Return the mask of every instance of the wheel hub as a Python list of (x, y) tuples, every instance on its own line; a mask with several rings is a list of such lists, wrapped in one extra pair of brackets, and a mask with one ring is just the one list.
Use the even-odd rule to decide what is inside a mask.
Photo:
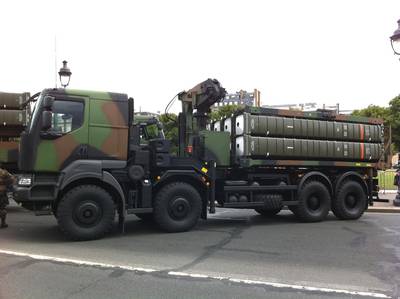
[(77, 220), (82, 223), (88, 225), (92, 224), (97, 222), (97, 221), (101, 216), (101, 210), (98, 205), (92, 202), (84, 202), (77, 207), (75, 214)]
[(318, 210), (320, 206), (320, 201), (318, 197), (313, 195), (314, 196), (310, 196), (307, 202), (310, 209), (314, 211)]
[(186, 198), (180, 197), (173, 199), (170, 204), (170, 213), (172, 217), (178, 220), (185, 218), (190, 211), (190, 205), (189, 201)]
[(346, 205), (350, 208), (354, 208), (355, 207), (357, 203), (357, 199), (356, 198), (353, 194), (350, 194), (346, 196), (346, 200), (345, 201)]

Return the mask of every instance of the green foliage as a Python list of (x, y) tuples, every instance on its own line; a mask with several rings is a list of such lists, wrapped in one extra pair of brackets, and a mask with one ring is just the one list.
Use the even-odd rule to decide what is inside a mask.
[(397, 150), (400, 149), (400, 96), (397, 96), (389, 102), (389, 114), (387, 120), (387, 121), (390, 125), (392, 130), (392, 140)]
[(392, 134), (392, 140), (395, 150), (400, 150), (400, 96), (398, 96), (394, 98), (389, 102), (389, 107), (382, 107), (375, 105), (369, 105), (367, 108), (353, 111), (352, 115), (370, 117), (381, 118), (384, 120), (385, 126), (391, 126)]
[(211, 112), (210, 117), (211, 120), (214, 121), (229, 117), (233, 114), (239, 109), (243, 107), (240, 105), (224, 105), (215, 110)]
[(369, 105), (368, 107), (360, 110), (354, 110), (352, 114), (352, 115), (357, 116), (370, 117), (377, 118), (381, 118), (385, 120), (385, 122), (387, 121), (389, 113), (389, 108), (375, 105)]
[(165, 136), (166, 139), (171, 141), (171, 152), (173, 153), (177, 153), (178, 145), (178, 119), (177, 115), (172, 113), (167, 113), (169, 114), (161, 114), (159, 118), (160, 121), (163, 125)]

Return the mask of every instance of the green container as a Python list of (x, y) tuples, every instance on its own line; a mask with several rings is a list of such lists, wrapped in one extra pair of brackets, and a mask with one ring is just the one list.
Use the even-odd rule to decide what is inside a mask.
[(13, 126), (13, 127), (17, 126), (17, 127), (26, 125), (26, 111), (24, 110), (0, 110), (0, 125), (4, 127), (7, 126)]
[[(374, 125), (345, 122), (308, 119), (299, 119), (291, 117), (260, 115), (253, 115), (246, 112), (237, 116), (234, 122), (236, 136), (245, 135), (271, 137), (301, 138), (308, 139), (347, 141), (352, 141), (374, 143), (381, 143), (383, 137), (381, 125)], [(229, 118), (229, 125), (234, 121)], [(228, 131), (231, 132), (230, 128)]]
[(368, 161), (373, 162), (379, 160), (383, 149), (382, 144), (370, 143), (363, 143), (340, 141), (317, 140), (305, 139), (282, 138), (264, 137), (259, 137), (247, 135), (236, 137), (235, 143), (236, 157), (253, 157), (259, 159), (263, 159), (318, 160), (349, 161)]
[(30, 94), (28, 93), (10, 93), (0, 92), (0, 109), (20, 109), (20, 105), (26, 101), (30, 98)]

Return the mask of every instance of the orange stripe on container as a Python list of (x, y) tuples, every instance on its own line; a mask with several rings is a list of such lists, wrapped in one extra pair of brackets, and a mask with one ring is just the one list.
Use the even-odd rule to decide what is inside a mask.
[(365, 159), (364, 158), (364, 143), (362, 143), (360, 144), (361, 150), (361, 160)]
[(364, 125), (360, 124), (360, 138), (362, 142), (364, 139)]

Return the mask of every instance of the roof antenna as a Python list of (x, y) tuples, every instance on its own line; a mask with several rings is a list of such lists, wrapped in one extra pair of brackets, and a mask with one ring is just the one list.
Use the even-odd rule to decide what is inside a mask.
[(55, 34), (54, 39), (54, 64), (55, 80), (55, 88), (57, 88), (58, 75), (57, 68), (57, 38)]

